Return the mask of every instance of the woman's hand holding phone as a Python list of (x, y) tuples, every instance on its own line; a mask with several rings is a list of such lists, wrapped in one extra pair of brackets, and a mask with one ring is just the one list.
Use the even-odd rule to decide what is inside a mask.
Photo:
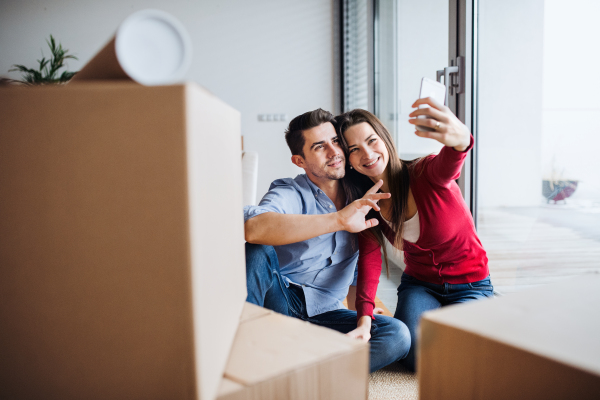
[[(411, 106), (418, 109), (409, 114), (411, 118), (408, 122), (416, 126), (422, 126), (433, 129), (433, 132), (416, 130), (415, 134), (421, 137), (434, 139), (448, 147), (452, 147), (458, 151), (463, 151), (467, 149), (470, 144), (470, 130), (453, 114), (449, 108), (439, 103), (432, 98), (428, 97), (419, 99)], [(426, 108), (418, 108), (421, 104), (430, 106)], [(416, 118), (422, 115), (430, 118)]]

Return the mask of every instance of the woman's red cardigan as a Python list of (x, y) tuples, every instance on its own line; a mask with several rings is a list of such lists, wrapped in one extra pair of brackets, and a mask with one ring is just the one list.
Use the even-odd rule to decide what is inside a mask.
[[(487, 255), (477, 235), (471, 214), (455, 181), (460, 175), (461, 168), (468, 152), (473, 146), (473, 136), (470, 145), (464, 152), (459, 152), (449, 147), (444, 147), (439, 154), (426, 157), (411, 167), (410, 186), (419, 213), (420, 235), (416, 243), (403, 242), (405, 273), (417, 279), (436, 284), (448, 283), (453, 284), (470, 283), (484, 279), (489, 275)], [(378, 242), (371, 236), (363, 232), (359, 236), (359, 250), (356, 307), (359, 318), (365, 315), (373, 315), (374, 302), (382, 266), (381, 250)], [(395, 234), (377, 212), (379, 225), (387, 239), (393, 243)]]

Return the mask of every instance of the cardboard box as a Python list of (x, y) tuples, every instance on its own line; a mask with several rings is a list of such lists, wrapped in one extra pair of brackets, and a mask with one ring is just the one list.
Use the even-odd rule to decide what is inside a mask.
[(369, 345), (350, 338), (335, 331), (275, 313), (247, 303), (235, 340), (219, 392), (218, 400), (320, 400), (341, 400), (366, 399), (368, 390), (369, 362)]
[(214, 399), (232, 344), (246, 296), (240, 145), (240, 113), (195, 84), (147, 88), (133, 83), (103, 82), (29, 88), (9, 87), (0, 89), (0, 358), (0, 398), (121, 399)]
[(600, 313), (598, 309), (600, 302), (600, 275), (587, 275), (581, 277), (493, 299), (479, 301), (450, 307), (426, 313), (421, 320), (421, 335), (418, 365), (420, 398), (426, 399), (600, 399)]

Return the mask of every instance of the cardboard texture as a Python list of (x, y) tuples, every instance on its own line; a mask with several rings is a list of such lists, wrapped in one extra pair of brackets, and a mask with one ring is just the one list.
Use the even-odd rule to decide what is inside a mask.
[(251, 394), (245, 391), (245, 386), (235, 382), (225, 377), (223, 377), (220, 384), (218, 392), (218, 400), (223, 400), (250, 399)]
[(240, 114), (195, 84), (147, 88), (133, 83), (102, 82), (54, 87), (20, 88), (0, 88), (0, 268), (0, 398), (95, 399), (214, 399), (233, 341), (246, 296), (240, 149)]
[(72, 83), (79, 83), (94, 80), (123, 80), (132, 81), (132, 80), (123, 69), (117, 57), (115, 46), (116, 42), (116, 38), (114, 37), (69, 81)]
[(271, 310), (258, 306), (248, 302), (245, 302), (240, 319), (240, 323), (241, 323), (273, 313)]
[(271, 312), (258, 316), (254, 307), (245, 308), (244, 315), (253, 314), (255, 318), (242, 318), (218, 395), (218, 400), (276, 400), (299, 399), (316, 400), (347, 400), (367, 398), (368, 382), (369, 345), (349, 338), (335, 331)]
[(484, 300), (445, 308), (426, 313), (421, 320), (421, 334), (418, 365), (419, 375), (419, 391), (421, 399), (546, 399), (600, 399), (600, 342), (597, 337), (600, 330), (600, 314), (597, 309), (600, 302), (600, 275), (587, 275), (558, 283), (508, 295), (497, 299)]

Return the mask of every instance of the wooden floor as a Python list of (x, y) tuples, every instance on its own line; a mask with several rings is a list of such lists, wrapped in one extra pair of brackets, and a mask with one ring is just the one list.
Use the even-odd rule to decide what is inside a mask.
[(496, 290), (502, 293), (514, 292), (525, 288), (557, 281), (573, 276), (591, 273), (600, 273), (600, 241), (588, 237), (572, 227), (565, 227), (540, 221), (533, 209), (530, 216), (515, 213), (508, 209), (493, 209), (481, 210), (478, 227), (479, 236), (488, 255), (491, 278)]
[[(505, 294), (536, 286), (558, 281), (582, 274), (600, 273), (600, 241), (597, 236), (600, 229), (600, 215), (571, 214), (554, 219), (548, 217), (548, 212), (544, 213), (544, 218), (540, 218), (540, 212), (534, 208), (529, 211), (523, 209), (515, 210), (504, 208), (480, 210), (478, 233), (488, 256), (491, 277), (495, 290), (501, 294)], [(403, 265), (401, 253), (392, 261), (399, 266), (391, 267), (389, 280), (385, 275), (385, 268), (382, 272), (377, 294), (383, 303), (394, 313), (397, 299), (396, 289), (400, 282)], [(588, 219), (587, 227), (580, 221)]]

